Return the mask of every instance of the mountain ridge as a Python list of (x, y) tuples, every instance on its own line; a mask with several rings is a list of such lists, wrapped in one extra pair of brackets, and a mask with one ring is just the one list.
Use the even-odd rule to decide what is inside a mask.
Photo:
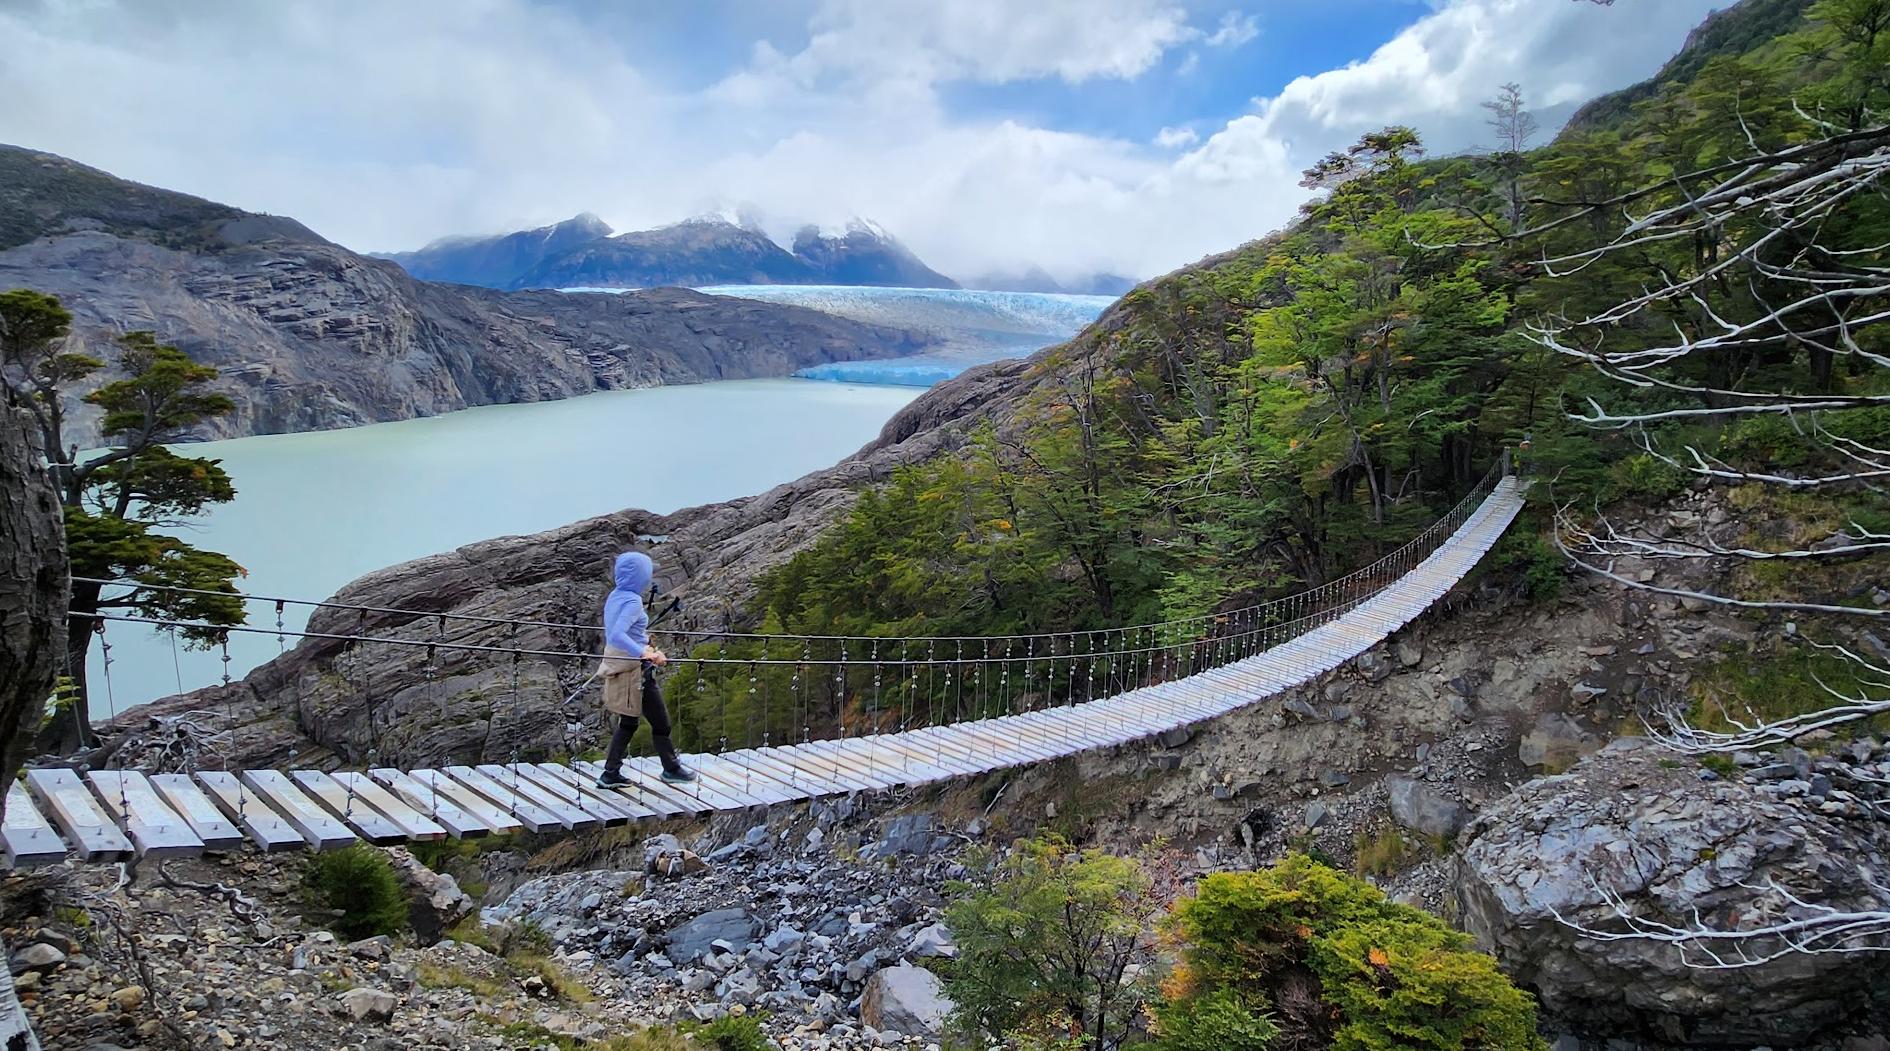
[[(342, 427), (443, 413), (477, 405), (552, 400), (593, 391), (711, 380), (784, 376), (811, 365), (915, 353), (932, 343), (924, 334), (840, 318), (809, 309), (670, 289), (614, 295), (569, 295), (539, 291), (507, 291), (418, 280), (396, 263), (356, 254), (296, 222), (132, 182), (66, 158), (20, 147), (0, 146), (0, 288), (27, 287), (57, 296), (73, 314), (73, 348), (111, 361), (117, 335), (142, 328), (220, 371), (216, 385), (237, 407), (191, 436), (204, 439)], [(97, 445), (97, 409), (78, 400), (71, 391), (72, 440)]]
[(958, 282), (928, 266), (887, 230), (872, 221), (856, 218), (835, 234), (811, 225), (803, 225), (785, 248), (746, 216), (710, 213), (653, 228), (617, 233), (589, 212), (557, 224), (490, 236), (449, 236), (410, 252), (375, 253), (375, 257), (392, 260), (417, 277), (512, 290), (535, 288), (636, 288), (738, 284), (819, 284), (959, 288)]

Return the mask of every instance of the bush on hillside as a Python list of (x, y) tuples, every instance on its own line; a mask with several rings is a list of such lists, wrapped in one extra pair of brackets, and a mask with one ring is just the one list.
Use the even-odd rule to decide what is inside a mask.
[(1169, 930), (1180, 944), (1183, 963), (1165, 986), (1166, 1002), (1158, 1012), (1161, 1046), (1169, 1051), (1195, 1051), (1220, 1032), (1225, 1047), (1273, 1047), (1264, 1029), (1274, 1025), (1290, 1044), (1329, 1046), (1346, 1051), (1429, 1049), (1433, 1051), (1539, 1051), (1544, 1045), (1536, 1030), (1534, 1001), (1498, 970), (1493, 959), (1472, 949), (1469, 938), (1425, 912), (1389, 901), (1376, 887), (1297, 854), (1266, 871), (1212, 874), (1202, 881), (1196, 897), (1177, 906)]
[(988, 1034), (1042, 1046), (1062, 1046), (1079, 1033), (1095, 1047), (1115, 1047), (1134, 1032), (1153, 993), (1147, 975), (1154, 961), (1148, 932), (1165, 910), (1150, 875), (1137, 860), (1073, 847), (1057, 836), (1025, 841), (993, 869), (990, 881), (969, 891), (947, 910), (946, 919), (959, 947), (959, 958), (943, 971), (944, 985), (957, 1008), (954, 1024), (965, 1036)]
[(378, 849), (358, 843), (343, 849), (314, 855), (304, 873), (304, 888), (311, 905), (339, 913), (333, 924), (335, 930), (351, 939), (398, 933), (408, 924), (408, 902), (398, 876), (389, 861)]

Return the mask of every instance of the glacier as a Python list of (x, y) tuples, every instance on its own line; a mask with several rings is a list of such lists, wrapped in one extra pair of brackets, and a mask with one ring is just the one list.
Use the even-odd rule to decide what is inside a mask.
[[(925, 354), (904, 358), (822, 364), (795, 374), (808, 379), (879, 385), (930, 386), (951, 378), (973, 365), (1022, 356), (1066, 340), (1095, 319), (1115, 299), (1098, 295), (867, 286), (803, 285), (727, 285), (701, 287), (700, 292), (802, 306), (865, 322), (923, 331), (941, 342)], [(563, 291), (618, 292), (622, 289), (572, 289)]]

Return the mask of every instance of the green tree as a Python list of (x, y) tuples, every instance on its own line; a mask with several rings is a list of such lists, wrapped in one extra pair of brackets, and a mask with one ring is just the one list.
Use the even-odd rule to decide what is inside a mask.
[[(0, 293), (0, 378), (10, 398), (32, 414), (64, 512), (68, 553), (73, 577), (125, 581), (124, 588), (74, 580), (65, 661), (78, 688), (56, 710), (40, 734), (40, 746), (65, 754), (94, 744), (85, 671), (87, 655), (102, 611), (199, 621), (212, 626), (241, 623), (244, 611), (232, 583), (243, 571), (233, 560), (160, 532), (236, 495), (229, 478), (215, 459), (182, 456), (166, 447), (197, 424), (233, 410), (231, 399), (207, 389), (217, 370), (196, 363), (176, 347), (159, 343), (151, 332), (133, 331), (118, 338), (120, 378), (106, 382), (79, 399), (103, 411), (100, 427), (108, 448), (87, 456), (69, 439), (67, 411), (78, 386), (106, 367), (102, 360), (69, 349), (71, 314), (52, 296), (22, 288)], [(186, 641), (205, 645), (221, 637), (215, 626), (183, 631)], [(165, 587), (195, 589), (205, 594), (158, 590)]]
[(1153, 943), (1148, 933), (1164, 907), (1150, 876), (1134, 859), (1074, 848), (1055, 836), (1020, 842), (1012, 854), (997, 865), (989, 882), (967, 893), (946, 911), (961, 953), (944, 980), (957, 1011), (955, 1023), (969, 1035), (1023, 1036), (1036, 1039), (1079, 1038), (1100, 1051), (1120, 1046), (1132, 1033), (1152, 992)]

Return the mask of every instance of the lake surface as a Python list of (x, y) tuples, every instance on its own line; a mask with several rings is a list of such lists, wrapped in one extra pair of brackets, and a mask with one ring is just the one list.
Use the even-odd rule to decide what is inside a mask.
[[(245, 592), (319, 600), (366, 572), (492, 537), (534, 532), (634, 506), (660, 512), (754, 494), (840, 461), (877, 436), (885, 421), (921, 393), (915, 388), (785, 379), (729, 382), (600, 393), (554, 402), (476, 408), (436, 417), (341, 430), (243, 438), (188, 446), (190, 454), (220, 458), (239, 495), (179, 534), (196, 544), (226, 553), (250, 571), (237, 585)], [(169, 637), (136, 625), (108, 625), (113, 660), (109, 700), (97, 645), (90, 665), (95, 717), (171, 693), (220, 681), (217, 654), (179, 651), (175, 668)], [(278, 653), (275, 637), (233, 633), (231, 674), (237, 677)], [(270, 606), (252, 604), (252, 625), (274, 620)], [(301, 628), (307, 615), (290, 606), (288, 628)]]

